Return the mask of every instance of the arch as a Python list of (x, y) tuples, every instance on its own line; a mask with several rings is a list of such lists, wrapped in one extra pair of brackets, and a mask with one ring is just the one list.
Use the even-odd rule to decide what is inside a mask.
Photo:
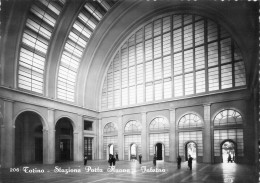
[(118, 131), (115, 125), (116, 124), (112, 122), (108, 122), (104, 127), (103, 130), (103, 134), (106, 134), (117, 133)]
[(165, 130), (169, 130), (170, 127), (169, 122), (167, 118), (162, 116), (158, 116), (154, 118), (153, 118), (150, 123), (149, 125), (149, 129), (150, 131)]
[[(237, 150), (237, 144), (234, 140), (230, 139), (225, 139), (227, 140), (223, 140), (220, 144), (220, 152), (222, 160), (222, 163), (229, 162), (228, 157), (229, 153), (231, 156), (231, 163), (234, 162), (236, 162)], [(228, 144), (228, 142), (232, 144), (229, 144), (233, 147), (229, 148), (231, 147), (226, 147), (228, 148), (224, 150), (223, 147), (227, 142)]]
[(187, 112), (178, 119), (178, 126), (179, 130), (181, 128), (190, 128), (199, 127), (203, 127), (204, 123), (200, 115), (194, 112)]
[[(196, 142), (191, 140), (186, 142), (185, 143), (185, 147), (184, 145), (185, 149), (185, 152), (184, 150), (185, 154), (185, 160), (187, 161), (190, 154), (193, 159), (197, 159), (198, 153), (198, 146)], [(190, 147), (188, 146), (191, 145)], [(194, 150), (195, 147), (195, 152)]]
[(124, 132), (141, 132), (142, 126), (140, 122), (136, 120), (131, 120), (127, 122), (124, 129)]
[(64, 118), (68, 119), (69, 120), (71, 125), (72, 125), (73, 129), (73, 133), (74, 132), (77, 130), (77, 126), (75, 122), (72, 120), (70, 116), (66, 115), (63, 115), (59, 116), (57, 119), (56, 117), (55, 123), (55, 127), (57, 125), (58, 121)]
[[(232, 89), (241, 86), (246, 86), (246, 76), (243, 58), (241, 52), (234, 39), (219, 23), (209, 18), (202, 15), (195, 14), (182, 14), (172, 13), (164, 16), (158, 15), (140, 26), (126, 36), (114, 53), (110, 63), (107, 67), (107, 75), (103, 80), (103, 86), (101, 98), (101, 105), (104, 109), (118, 107), (118, 106), (108, 105), (107, 98), (110, 94), (113, 100), (113, 93), (118, 92), (115, 88), (113, 91), (108, 91), (106, 86), (113, 86), (113, 81), (105, 78), (114, 77), (119, 77), (119, 71), (114, 72), (112, 69), (120, 61), (123, 65), (128, 56), (130, 65), (122, 67), (122, 79), (125, 80), (126, 85), (122, 91), (122, 95), (114, 94), (116, 96), (122, 99), (122, 107), (134, 104), (145, 103), (160, 100), (165, 100), (172, 98), (187, 97), (187, 96), (207, 93), (213, 91), (219, 91), (227, 88)], [(138, 92), (138, 85), (133, 82), (137, 87), (136, 89), (124, 79), (128, 73), (135, 76), (139, 66), (147, 68), (149, 73), (142, 73), (148, 75), (143, 83), (154, 82), (150, 85), (141, 86)], [(180, 63), (187, 62), (184, 67), (185, 73), (179, 71), (183, 69), (181, 64), (174, 65), (176, 69), (173, 76), (167, 69), (172, 67), (171, 57), (166, 55), (171, 53), (171, 48), (165, 50), (161, 43), (169, 41), (171, 36), (176, 40), (178, 48), (174, 48), (176, 51), (171, 55)], [(138, 45), (140, 45), (140, 52), (145, 52), (145, 49), (148, 49), (147, 53), (151, 53), (150, 55), (146, 54), (137, 59), (142, 61), (132, 64), (130, 62), (131, 54), (135, 54), (134, 49), (139, 50)], [(160, 70), (165, 70), (164, 73), (170, 73), (166, 76), (156, 76), (156, 71), (153, 75), (152, 65), (158, 66), (158, 72), (163, 72)], [(140, 102), (130, 95), (135, 96), (144, 89), (146, 98), (141, 94)], [(210, 57), (209, 69), (205, 68), (206, 62), (206, 54)], [(171, 23), (168, 27), (167, 21), (171, 22), (177, 17), (174, 25), (174, 29), (171, 29)], [(182, 33), (181, 28), (184, 28), (185, 40), (181, 42)], [(191, 61), (199, 57), (201, 61), (194, 63)], [(162, 26), (157, 29), (157, 25), (163, 25), (165, 19), (166, 24), (165, 28)], [(159, 52), (155, 50), (156, 46), (151, 46), (158, 43)], [(164, 62), (168, 67), (163, 68), (160, 62)], [(141, 37), (140, 40), (133, 41), (133, 37)], [(196, 26), (194, 38), (192, 25)], [(185, 52), (184, 59), (178, 51)], [(158, 91), (153, 93), (151, 88), (158, 88)], [(204, 47), (208, 47), (209, 53), (204, 52)], [(217, 79), (213, 78), (212, 74), (217, 73)], [(218, 58), (218, 52), (222, 52), (222, 56)], [(168, 89), (162, 90), (162, 86), (168, 87)], [(171, 90), (172, 83), (174, 83), (174, 90)], [(129, 54), (125, 54), (124, 50), (128, 50)], [(204, 35), (209, 38), (204, 40)], [(210, 85), (205, 85), (207, 80)], [(140, 36), (138, 32), (144, 32)], [(145, 36), (144, 43), (141, 41)], [(172, 34), (167, 31), (176, 32)], [(169, 92), (163, 94), (164, 90)], [(158, 82), (157, 79), (164, 79)], [(193, 47), (195, 43), (198, 47)], [(183, 44), (186, 49), (182, 49)], [(235, 45), (233, 50), (231, 45)], [(221, 64), (216, 63), (221, 60)], [(193, 73), (184, 74), (191, 71)], [(221, 76), (225, 75), (225, 79)], [(159, 38), (163, 35), (164, 38)], [(192, 57), (195, 52), (195, 57)], [(209, 77), (206, 76), (208, 72)], [(231, 75), (226, 73), (233, 73)], [(183, 76), (176, 76), (180, 74)]]
[(20, 111), (14, 116), (13, 120), (13, 124), (15, 127), (15, 122), (16, 120), (22, 113), (27, 112), (31, 112), (35, 113), (40, 116), (42, 125), (43, 125), (44, 130), (48, 130), (49, 129), (49, 125), (48, 125), (47, 121), (39, 111), (33, 109), (27, 108), (28, 109), (24, 109)]
[(74, 148), (77, 148), (75, 147), (74, 146), (74, 132), (73, 123), (71, 119), (67, 117), (62, 117), (56, 122), (55, 127), (55, 152), (56, 162), (63, 161), (71, 161), (73, 160)]
[(129, 158), (130, 162), (132, 160), (137, 160), (138, 151), (138, 147), (137, 143), (133, 142), (134, 143), (130, 143), (129, 148)]
[(241, 114), (238, 110), (229, 108), (225, 108), (227, 109), (223, 109), (215, 113), (213, 120), (213, 125), (215, 126), (230, 125), (234, 125), (243, 124), (243, 118)]
[(157, 160), (161, 160), (164, 161), (165, 159), (165, 144), (163, 142), (159, 141), (157, 141), (154, 145), (154, 154), (156, 154), (156, 156)]
[(14, 123), (15, 127), (14, 146), (14, 155), (15, 164), (18, 165), (26, 163), (43, 163), (43, 150), (44, 152), (43, 145), (43, 133), (44, 125), (43, 118), (37, 113), (33, 111), (23, 111), (18, 114), (15, 119)]

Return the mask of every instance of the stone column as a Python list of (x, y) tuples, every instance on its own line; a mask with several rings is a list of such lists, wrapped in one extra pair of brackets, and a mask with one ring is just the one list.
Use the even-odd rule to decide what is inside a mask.
[(73, 161), (79, 161), (78, 158), (79, 160), (78, 156), (79, 150), (79, 133), (76, 131), (74, 131), (73, 134)]
[(97, 128), (98, 134), (98, 159), (104, 159), (107, 157), (103, 157), (103, 143), (102, 128), (101, 130), (102, 126), (102, 119), (98, 119), (98, 130)]
[(13, 101), (8, 100), (4, 100), (3, 113), (3, 124), (1, 128), (1, 129), (3, 132), (2, 134), (1, 132), (3, 142), (1, 155), (3, 168), (7, 168), (14, 167), (15, 163), (15, 139), (15, 121), (13, 121)]
[(211, 141), (211, 128), (210, 111), (210, 104), (204, 104), (204, 123), (203, 140), (203, 162), (206, 163), (211, 163), (212, 161), (211, 155), (212, 151), (212, 145), (213, 145)]
[(46, 164), (54, 164), (55, 162), (55, 121), (54, 114), (55, 110), (53, 109), (48, 109), (47, 124), (49, 126), (44, 126), (43, 129), (43, 163)]
[(124, 137), (123, 132), (124, 134), (123, 123), (123, 119), (122, 121), (123, 117), (121, 112), (118, 116), (118, 121), (117, 119), (118, 123), (118, 145), (117, 143), (118, 148), (118, 152), (119, 160), (123, 160), (124, 158), (124, 148), (123, 150), (124, 144), (123, 145), (124, 141)]
[(78, 114), (77, 120), (78, 124), (78, 152), (77, 161), (83, 161), (84, 157), (84, 125), (83, 116)]
[(170, 131), (169, 138), (170, 144), (169, 142), (170, 147), (169, 152), (170, 152), (169, 159), (171, 161), (176, 162), (177, 155), (176, 146), (176, 121), (175, 116), (176, 110), (174, 109), (170, 109)]
[(149, 159), (149, 153), (148, 149), (149, 147), (149, 143), (148, 138), (149, 138), (148, 134), (147, 125), (147, 116), (146, 112), (143, 112), (141, 113), (142, 117), (142, 125), (141, 140), (142, 157), (143, 161), (148, 161)]

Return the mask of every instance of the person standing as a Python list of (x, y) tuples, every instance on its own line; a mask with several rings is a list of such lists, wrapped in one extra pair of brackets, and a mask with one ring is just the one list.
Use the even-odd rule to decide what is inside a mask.
[(110, 167), (112, 166), (112, 154), (109, 154), (109, 158), (108, 162)]
[(87, 163), (87, 158), (88, 160), (87, 155), (85, 155), (84, 158), (84, 164), (86, 167)]
[(139, 155), (139, 163), (141, 164), (142, 159), (142, 155), (140, 153)]
[(113, 154), (111, 159), (112, 163), (112, 166), (115, 166), (116, 159)]
[(230, 153), (228, 156), (228, 163), (231, 162), (232, 164), (232, 159)]
[(156, 162), (157, 158), (155, 153), (153, 159), (153, 165), (156, 166)]
[(118, 157), (118, 153), (116, 153), (116, 161), (119, 161)]
[(190, 169), (191, 171), (192, 169), (192, 163), (193, 157), (192, 159), (191, 155), (189, 155), (188, 162), (188, 166)]
[(178, 169), (182, 168), (181, 167), (181, 160), (182, 160), (180, 156), (177, 157), (177, 161)]

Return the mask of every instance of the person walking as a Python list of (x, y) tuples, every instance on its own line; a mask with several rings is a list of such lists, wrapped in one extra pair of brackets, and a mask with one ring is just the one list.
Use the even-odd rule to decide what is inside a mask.
[(181, 160), (182, 160), (180, 156), (178, 156), (177, 159), (177, 164), (179, 166), (177, 166), (179, 170), (181, 167)]
[(139, 163), (141, 164), (142, 159), (142, 155), (140, 153), (139, 155)]
[(155, 153), (153, 159), (153, 165), (156, 166), (156, 162), (157, 158)]
[(188, 162), (188, 166), (191, 171), (192, 169), (192, 163), (193, 157), (192, 159), (191, 155), (189, 155)]
[(87, 158), (88, 160), (87, 155), (85, 155), (84, 158), (84, 166), (88, 165), (87, 164)]

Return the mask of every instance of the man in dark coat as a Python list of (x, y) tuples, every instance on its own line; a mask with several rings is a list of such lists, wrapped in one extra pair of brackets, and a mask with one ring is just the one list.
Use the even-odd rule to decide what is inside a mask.
[(192, 169), (192, 163), (193, 157), (192, 159), (191, 155), (189, 155), (188, 162), (188, 166), (190, 169), (191, 171)]
[(157, 158), (155, 153), (153, 159), (153, 165), (156, 166), (156, 162)]
[(177, 157), (177, 161), (178, 169), (182, 168), (181, 167), (181, 160), (182, 160), (180, 156)]
[(87, 165), (87, 159), (88, 159), (86, 154), (84, 157), (84, 165)]
[(140, 153), (139, 155), (139, 163), (141, 164), (142, 159), (142, 155)]

